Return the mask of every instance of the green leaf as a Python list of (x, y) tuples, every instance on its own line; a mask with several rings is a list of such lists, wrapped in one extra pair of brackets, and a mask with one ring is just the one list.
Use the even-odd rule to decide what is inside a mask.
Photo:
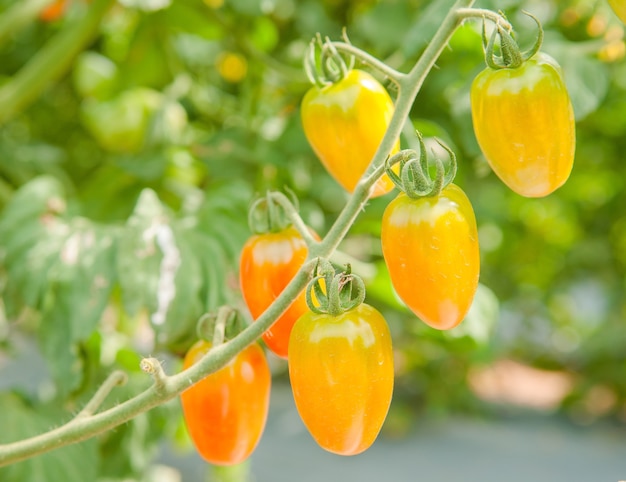
[(116, 229), (112, 227), (98, 225), (76, 216), (70, 222), (62, 216), (66, 210), (62, 187), (57, 180), (42, 176), (23, 186), (0, 218), (0, 237), (4, 244), (4, 261), (8, 275), (5, 290), (8, 313), (18, 315), (24, 304), (41, 312), (38, 334), (42, 352), (46, 358), (60, 393), (67, 394), (78, 387), (82, 379), (82, 361), (79, 356), (79, 343), (89, 338), (95, 329), (107, 304), (115, 278), (114, 263)]
[(123, 301), (126, 310), (132, 315), (145, 308), (148, 312), (150, 321), (157, 334), (158, 344), (170, 344), (193, 334), (195, 322), (202, 312), (203, 308), (199, 296), (202, 285), (202, 271), (197, 262), (197, 255), (185, 238), (185, 233), (165, 209), (153, 191), (147, 189), (142, 192), (134, 212), (130, 218), (120, 240), (117, 258), (117, 266)]
[(399, 41), (399, 37), (408, 31), (416, 18), (416, 14), (415, 10), (408, 2), (400, 1), (395, 2), (381, 3), (377, 3), (364, 14), (356, 18), (354, 23), (354, 27), (356, 31), (374, 45), (380, 51), (389, 53), (398, 48)]
[(3, 212), (0, 221), (0, 234), (4, 243), (6, 236), (10, 236), (20, 229), (22, 224), (27, 221), (31, 221), (47, 213), (65, 211), (65, 192), (59, 180), (50, 176), (41, 176), (31, 181), (20, 188), (14, 195)]
[[(4, 482), (81, 482), (97, 480), (99, 461), (96, 441), (94, 439), (76, 444), (70, 445), (7, 467), (0, 468), (0, 479)], [(19, 440), (45, 432), (58, 423), (65, 414), (49, 410), (44, 407), (34, 407), (30, 406), (16, 395), (10, 393), (0, 395), (0, 443), (7, 443)]]
[(136, 314), (143, 306), (152, 312), (156, 310), (156, 298), (154, 294), (157, 288), (158, 272), (163, 257), (161, 252), (155, 244), (155, 230), (159, 225), (168, 226), (170, 216), (165, 210), (154, 191), (146, 189), (141, 194), (138, 200), (134, 211), (120, 237), (117, 255), (117, 268), (124, 306), (127, 312), (132, 315)]
[(83, 361), (80, 356), (78, 344), (72, 341), (72, 330), (69, 318), (67, 314), (73, 307), (66, 304), (67, 300), (62, 297), (55, 299), (54, 294), (49, 297), (51, 307), (43, 314), (38, 334), (39, 342), (42, 352), (48, 363), (48, 367), (53, 378), (60, 396), (66, 396), (79, 387), (83, 379)]
[[(441, 21), (446, 13), (454, 6), (455, 0), (436, 0), (431, 3), (421, 12), (416, 22), (413, 22), (412, 26), (405, 36), (404, 40), (401, 44), (405, 57), (410, 58), (417, 54), (420, 50), (426, 46), (441, 25)], [(397, 38), (395, 43), (397, 44)]]
[(116, 231), (112, 228), (99, 226), (77, 217), (68, 227), (69, 234), (64, 237), (62, 247), (56, 253), (55, 261), (49, 269), (48, 277), (55, 302), (55, 310), (64, 305), (63, 316), (68, 319), (70, 340), (79, 341), (88, 338), (95, 328), (109, 300), (110, 293), (116, 277), (115, 266)]
[(490, 340), (500, 315), (500, 304), (498, 299), (491, 289), (484, 285), (479, 283), (473, 302), (468, 313), (462, 323), (454, 329), (446, 333), (453, 337), (460, 337), (467, 336), (471, 338), (476, 342), (480, 344), (486, 344)]
[(610, 82), (609, 71), (606, 64), (581, 52), (580, 47), (576, 44), (565, 40), (556, 35), (549, 35), (544, 42), (544, 50), (556, 59), (562, 68), (564, 77), (573, 107), (576, 120), (581, 120), (591, 113), (596, 111), (606, 96)]

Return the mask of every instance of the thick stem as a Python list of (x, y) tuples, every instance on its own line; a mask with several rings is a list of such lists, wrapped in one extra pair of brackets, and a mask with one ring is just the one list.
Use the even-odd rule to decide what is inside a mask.
[(304, 265), (271, 306), (253, 323), (232, 340), (210, 350), (200, 361), (189, 368), (173, 376), (168, 376), (163, 373), (158, 374), (159, 380), (140, 394), (122, 403), (103, 412), (74, 419), (64, 425), (43, 434), (17, 442), (0, 445), (0, 467), (14, 463), (46, 452), (59, 447), (82, 441), (109, 430), (132, 419), (138, 415), (170, 400), (211, 373), (226, 365), (233, 357), (247, 346), (257, 340), (261, 335), (288, 307), (304, 288), (317, 261), (310, 261)]
[(358, 183), (351, 197), (322, 242), (309, 251), (312, 256), (328, 257), (337, 247), (345, 236), (369, 198), (369, 193), (372, 187), (379, 177), (371, 174), (384, 172), (380, 168), (391, 151), (402, 130), (417, 95), (425, 79), (454, 32), (466, 17), (458, 14), (460, 8), (470, 7), (474, 0), (458, 0), (443, 20), (441, 26), (410, 73), (397, 78), (399, 89), (399, 94), (395, 105), (395, 109), (387, 131), (368, 169), (363, 177)]
[(0, 126), (7, 122), (38, 98), (43, 91), (66, 72), (74, 58), (91, 42), (96, 35), (102, 18), (115, 0), (94, 0), (89, 7), (88, 13), (82, 18), (76, 20), (47, 44), (7, 83), (0, 88)]

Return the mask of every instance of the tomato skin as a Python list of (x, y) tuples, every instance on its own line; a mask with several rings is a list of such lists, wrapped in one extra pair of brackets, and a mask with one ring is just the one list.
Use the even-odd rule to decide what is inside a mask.
[(369, 305), (363, 304), (338, 316), (308, 312), (297, 321), (293, 329), (290, 341), (289, 374), (296, 407), (305, 425), (318, 444), (326, 450), (341, 455), (353, 455), (363, 452), (374, 442), (386, 417), (392, 396), (394, 379), (393, 358), (391, 338), (386, 322), (380, 313)]
[(474, 80), (471, 87), (471, 109), (475, 135), (482, 151), (496, 175), (514, 192), (527, 197), (542, 197), (548, 195), (565, 183), (569, 176), (573, 165), (575, 150), (575, 124), (573, 110), (560, 68), (554, 59), (543, 53), (538, 53), (519, 67), (496, 70), (487, 67)]
[[(199, 454), (208, 462), (217, 465), (231, 465), (239, 463), (248, 458), (256, 447), (263, 433), (268, 413), (271, 383), (271, 373), (263, 349), (256, 343), (247, 347), (224, 367), (208, 376), (182, 393), (181, 400), (185, 421), (190, 435)], [(197, 362), (211, 347), (211, 343), (200, 340), (186, 353), (183, 365), (185, 369)]]
[(608, 0), (609, 5), (610, 5), (614, 12), (622, 22), (626, 24), (626, 0)]
[[(393, 101), (382, 85), (372, 76), (366, 72), (354, 68), (341, 80), (334, 84), (320, 88), (314, 85), (304, 96), (301, 107), (301, 115), (304, 132), (314, 151), (326, 169), (339, 184), (349, 192), (353, 192), (358, 181), (370, 163), (386, 131), (394, 111)], [(372, 197), (383, 195), (391, 191), (394, 185), (385, 174), (376, 184), (372, 192)], [(398, 152), (400, 146), (398, 140), (390, 154)]]
[[(256, 320), (270, 305), (277, 298), (304, 263), (308, 254), (308, 247), (296, 229), (292, 226), (278, 232), (254, 235), (245, 244), (242, 250), (240, 262), (240, 285), (244, 299), (252, 316)], [(262, 337), (267, 346), (277, 355), (287, 359), (288, 353), (289, 337), (293, 326), (299, 317), (308, 310), (303, 291), (290, 306), (267, 331), (263, 333)]]
[(462, 321), (470, 307), (478, 285), (480, 261), (478, 239), (475, 217), (470, 202), (464, 192), (454, 184), (449, 184), (438, 196), (413, 199), (401, 192), (387, 207), (383, 215), (381, 230), (381, 238), (383, 254), (395, 291), (410, 309), (423, 321), (431, 327), (441, 330), (451, 329)]

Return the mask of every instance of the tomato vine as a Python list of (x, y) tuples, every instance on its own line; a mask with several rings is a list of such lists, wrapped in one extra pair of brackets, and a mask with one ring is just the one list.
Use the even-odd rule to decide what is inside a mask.
[[(182, 372), (167, 376), (158, 360), (147, 357), (140, 367), (154, 378), (154, 384), (138, 395), (102, 412), (97, 411), (106, 397), (125, 377), (115, 371), (80, 413), (66, 424), (35, 437), (0, 446), (0, 466), (10, 464), (62, 446), (81, 441), (113, 428), (150, 409), (176, 397), (189, 388), (226, 365), (267, 331), (305, 288), (319, 263), (333, 254), (368, 201), (373, 187), (385, 172), (386, 160), (392, 152), (422, 84), (456, 29), (467, 19), (487, 19), (507, 29), (511, 26), (500, 14), (487, 10), (470, 8), (474, 0), (458, 0), (445, 17), (437, 31), (409, 73), (399, 72), (346, 41), (322, 44), (322, 56), (331, 50), (351, 56), (378, 71), (395, 83), (398, 89), (394, 110), (382, 139), (368, 165), (354, 186), (352, 193), (326, 235), (319, 241), (312, 235), (289, 199), (281, 194), (272, 192), (269, 196), (284, 208), (285, 213), (308, 247), (308, 255), (300, 268), (276, 298), (258, 317), (254, 322), (233, 338), (207, 351)], [(36, 69), (45, 70), (48, 64), (33, 61), (16, 87), (22, 95), (12, 107), (17, 110), (19, 102), (26, 102), (40, 86), (33, 78)], [(0, 91), (0, 100), (6, 97), (9, 88), (5, 85)], [(98, 0), (103, 9), (110, 3), (106, 0)]]

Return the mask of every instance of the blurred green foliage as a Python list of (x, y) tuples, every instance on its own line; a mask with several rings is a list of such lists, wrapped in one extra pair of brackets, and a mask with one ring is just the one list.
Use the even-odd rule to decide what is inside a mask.
[[(265, 0), (118, 0), (94, 26), (93, 36), (73, 36), (92, 7), (86, 0), (70, 0), (62, 17), (44, 23), (33, 9), (21, 8), (18, 21), (0, 22), (0, 235), (2, 310), (0, 321), (0, 357), (24, 359), (35, 348), (43, 357), (44, 380), (38, 385), (0, 381), (0, 443), (16, 440), (69, 418), (113, 368), (131, 371), (131, 383), (116, 396), (132, 395), (150, 381), (137, 372), (140, 357), (154, 352), (170, 358), (169, 371), (179, 369), (179, 357), (194, 339), (197, 318), (225, 303), (243, 307), (237, 281), (238, 252), (248, 235), (247, 208), (257, 194), (288, 187), (299, 197), (303, 220), (323, 235), (345, 203), (346, 194), (323, 170), (307, 143), (300, 126), (299, 103), (309, 85), (300, 65), (308, 42), (317, 32), (338, 40), (345, 25), (352, 43), (402, 70), (414, 64), (452, 0)], [(438, 136), (455, 149), (459, 162), (458, 181), (473, 202), (479, 227), (482, 256), (481, 286), (468, 319), (457, 329), (442, 334), (420, 323), (395, 297), (380, 253), (380, 217), (391, 195), (372, 200), (342, 244), (337, 260), (349, 259), (368, 284), (368, 301), (380, 308), (390, 324), (398, 357), (398, 376), (387, 432), (402, 432), (415, 417), (484, 408), (468, 386), (471, 369), (508, 357), (534, 366), (573, 373), (575, 382), (561, 409), (582, 421), (599, 415), (626, 420), (626, 211), (624, 152), (626, 148), (626, 72), (624, 27), (603, 1), (484, 0), (476, 6), (505, 11), (524, 46), (537, 34), (522, 8), (538, 16), (547, 32), (543, 48), (561, 63), (577, 117), (577, 154), (569, 183), (546, 199), (524, 199), (512, 193), (490, 172), (473, 136), (469, 106), (469, 83), (484, 66), (479, 22), (468, 23), (457, 32), (417, 97), (410, 120), (428, 137)], [(67, 482), (95, 480), (95, 473), (113, 480), (142, 476), (160, 439), (177, 435), (181, 417), (176, 403), (143, 415), (105, 437), (0, 471), (0, 478), (8, 482), (27, 480), (44, 469)], [(599, 414), (589, 407), (589, 396), (600, 387), (612, 402)], [(37, 61), (56, 68), (38, 71), (37, 82), (21, 82), (20, 75)], [(16, 16), (14, 0), (0, 0), (0, 19)], [(78, 40), (72, 49), (46, 48), (62, 37)], [(284, 362), (276, 361), (276, 379), (286, 379)], [(15, 107), (19, 95), (28, 100)]]

